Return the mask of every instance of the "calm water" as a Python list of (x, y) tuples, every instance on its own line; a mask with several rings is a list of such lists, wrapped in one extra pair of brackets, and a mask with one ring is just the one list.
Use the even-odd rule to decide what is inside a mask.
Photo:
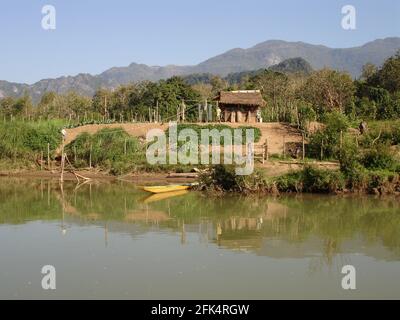
[[(194, 192), (179, 194), (167, 199), (149, 198), (146, 193), (136, 190), (132, 184), (121, 182), (115, 183), (105, 182), (76, 186), (74, 182), (65, 183), (62, 191), (57, 181), (4, 179), (0, 183), (0, 298), (132, 298), (151, 299), (230, 298), (251, 299), (286, 298), (400, 298), (400, 206), (398, 198), (382, 200), (370, 197), (355, 197), (347, 198), (309, 195), (300, 197), (260, 198), (229, 197), (217, 199)], [(341, 267), (349, 264), (356, 268), (356, 290), (343, 290), (341, 286)], [(41, 268), (45, 265), (53, 265), (56, 270), (56, 290), (43, 290)]]

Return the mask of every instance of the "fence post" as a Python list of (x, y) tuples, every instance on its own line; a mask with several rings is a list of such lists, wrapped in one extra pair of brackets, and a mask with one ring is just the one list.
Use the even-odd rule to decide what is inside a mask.
[(323, 159), (323, 152), (324, 142), (323, 138), (321, 142), (321, 147), (320, 154), (321, 162)]
[(343, 140), (343, 132), (341, 129), (340, 134), (340, 156), (342, 154)]
[(198, 122), (202, 122), (202, 121), (201, 106), (199, 102), (198, 107)]
[(89, 167), (91, 170), (92, 166), (92, 144), (90, 144), (90, 148), (89, 159)]
[(286, 154), (285, 145), (285, 134), (283, 137), (283, 156), (285, 159)]
[(64, 179), (64, 174), (65, 158), (64, 148), (65, 144), (65, 138), (63, 135), (62, 146), (62, 152), (61, 165), (61, 169), (60, 182), (63, 183)]
[(128, 154), (127, 153), (127, 140), (125, 137), (124, 144), (124, 155)]
[(51, 167), (50, 156), (50, 145), (51, 144), (47, 143), (47, 158), (48, 170), (51, 171)]
[(302, 159), (304, 162), (305, 158), (305, 135), (303, 131), (302, 138)]

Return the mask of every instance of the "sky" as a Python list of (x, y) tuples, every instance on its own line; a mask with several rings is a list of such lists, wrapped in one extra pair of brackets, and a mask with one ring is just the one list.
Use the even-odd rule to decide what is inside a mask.
[[(400, 0), (394, 0), (248, 0), (244, 1), (228, 0), (129, 0), (44, 0), (0, 0), (0, 79), (14, 82), (33, 83), (41, 79), (84, 73), (98, 74), (113, 66), (126, 66), (133, 62), (151, 65), (193, 65), (233, 48), (248, 48), (267, 40), (276, 39), (290, 41), (299, 41), (339, 48), (358, 46), (375, 39), (400, 35)], [(344, 5), (353, 5), (356, 10), (356, 30), (343, 30), (341, 23), (343, 16), (341, 10)], [(42, 29), (42, 7), (46, 5), (52, 5), (56, 10), (56, 28), (52, 30)]]

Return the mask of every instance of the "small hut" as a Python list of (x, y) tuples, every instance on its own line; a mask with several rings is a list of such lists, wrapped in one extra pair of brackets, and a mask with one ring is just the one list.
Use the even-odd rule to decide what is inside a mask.
[(217, 101), (219, 107), (221, 111), (221, 121), (226, 122), (243, 122), (252, 123), (261, 121), (261, 108), (265, 106), (265, 103), (259, 90), (242, 90), (238, 91), (221, 91), (217, 97), (213, 100)]

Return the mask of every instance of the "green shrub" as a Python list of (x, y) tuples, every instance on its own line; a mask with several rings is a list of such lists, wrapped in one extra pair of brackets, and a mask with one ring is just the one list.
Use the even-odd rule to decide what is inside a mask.
[(362, 165), (369, 169), (377, 169), (390, 170), (395, 168), (396, 160), (393, 151), (390, 150), (389, 146), (384, 145), (380, 144), (369, 150), (362, 156), (361, 161)]
[(51, 154), (55, 153), (54, 152), (61, 143), (61, 132), (62, 126), (59, 121), (41, 122), (31, 122), (13, 121), (0, 124), (0, 157), (4, 159), (9, 158), (31, 158), (43, 151), (45, 154), (47, 151), (47, 145), (49, 144)]
[(215, 165), (211, 171), (211, 175), (207, 174), (200, 175), (200, 180), (201, 184), (207, 188), (212, 188), (210, 189), (226, 192), (240, 192), (244, 193), (251, 192), (270, 192), (272, 187), (264, 176), (262, 171), (256, 169), (251, 175), (236, 175), (235, 170), (235, 166), (231, 165)]
[(85, 133), (80, 134), (77, 138), (66, 147), (66, 152), (69, 159), (73, 162), (75, 167), (87, 167), (91, 163), (92, 166), (98, 166), (104, 169), (109, 169), (112, 174), (121, 174), (129, 171), (145, 161), (145, 153), (137, 138), (129, 136), (122, 128), (105, 128), (92, 135)]
[(349, 122), (346, 116), (338, 112), (332, 112), (325, 115), (324, 119), (326, 126), (323, 130), (317, 132), (310, 137), (309, 146), (307, 149), (308, 157), (319, 158), (321, 157), (321, 149), (322, 153), (323, 159), (339, 158), (340, 145), (340, 141), (341, 131), (344, 136), (349, 126)]
[(315, 167), (307, 166), (301, 171), (290, 173), (277, 178), (276, 184), (279, 191), (288, 192), (297, 192), (320, 193), (328, 193), (340, 191), (344, 189), (346, 184), (344, 175), (338, 171), (316, 169)]

